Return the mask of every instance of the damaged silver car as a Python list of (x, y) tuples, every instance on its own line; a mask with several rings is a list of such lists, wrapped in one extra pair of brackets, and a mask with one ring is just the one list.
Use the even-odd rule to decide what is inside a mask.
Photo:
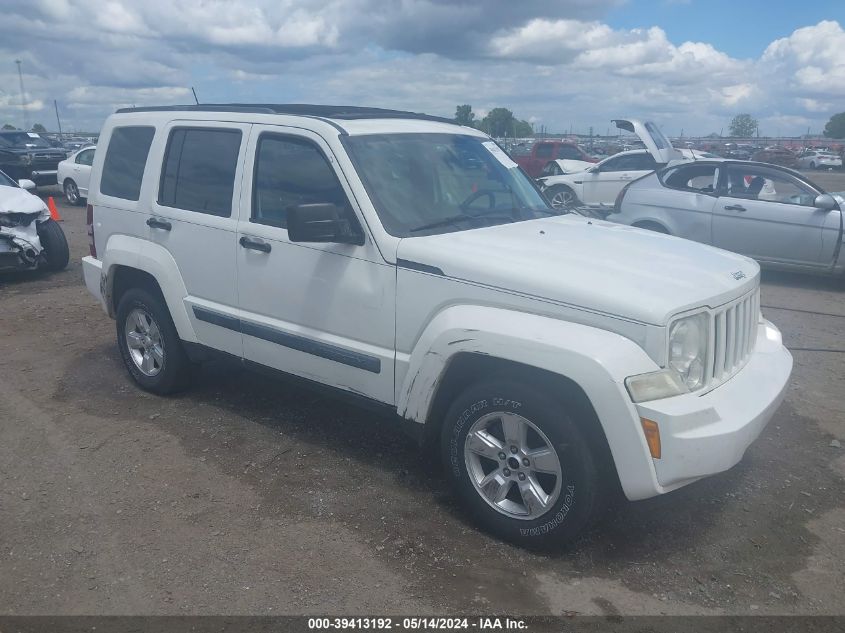
[(0, 271), (41, 269), (56, 271), (64, 269), (69, 262), (69, 249), (65, 235), (58, 223), (51, 218), (49, 211), (43, 200), (27, 191), (35, 187), (35, 183), (29, 180), (15, 181), (0, 170)]

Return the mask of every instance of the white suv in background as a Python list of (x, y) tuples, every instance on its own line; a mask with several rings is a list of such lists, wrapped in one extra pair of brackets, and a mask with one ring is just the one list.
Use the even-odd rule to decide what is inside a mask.
[(90, 177), (96, 146), (90, 146), (81, 149), (71, 155), (65, 160), (59, 163), (57, 169), (57, 182), (63, 189), (67, 202), (72, 205), (81, 205), (87, 197)]
[(759, 266), (750, 259), (687, 241), (572, 215), (559, 215), (502, 149), (480, 131), (424, 115), (368, 108), (292, 105), (208, 105), (121, 110), (106, 121), (94, 161), (88, 205), (92, 255), (83, 259), (86, 284), (117, 323), (117, 342), (127, 370), (141, 387), (162, 395), (186, 386), (195, 363), (219, 354), (335, 389), (338, 394), (385, 409), (426, 447), (437, 447), (450, 481), (477, 522), (500, 536), (526, 544), (572, 539), (597, 513), (612, 488), (620, 488), (630, 500), (661, 494), (736, 464), (779, 406), (793, 363), (777, 329), (759, 312)]

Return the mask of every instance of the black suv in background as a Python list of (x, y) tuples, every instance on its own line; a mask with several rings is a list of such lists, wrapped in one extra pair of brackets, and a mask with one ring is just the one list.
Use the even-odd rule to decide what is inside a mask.
[(31, 179), (38, 185), (56, 184), (57, 164), (65, 159), (68, 154), (64, 149), (52, 147), (46, 140), (36, 133), (20, 131), (0, 131), (0, 169), (15, 180), (24, 179)]

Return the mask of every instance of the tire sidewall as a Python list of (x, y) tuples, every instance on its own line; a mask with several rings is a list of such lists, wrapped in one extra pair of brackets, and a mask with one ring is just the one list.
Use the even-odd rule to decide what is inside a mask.
[(60, 226), (53, 219), (48, 219), (40, 224), (37, 228), (37, 232), (44, 252), (44, 257), (46, 265), (46, 269), (53, 271), (57, 271), (65, 269), (69, 262), (69, 248), (66, 237)]
[[(471, 513), (482, 526), (501, 538), (527, 546), (544, 546), (550, 543), (562, 544), (571, 540), (590, 522), (596, 502), (597, 490), (596, 466), (588, 444), (561, 404), (529, 386), (504, 379), (476, 384), (457, 398), (447, 413), (441, 438), (441, 448), (448, 478)], [(542, 430), (550, 440), (558, 454), (563, 472), (559, 497), (550, 509), (537, 519), (527, 520), (508, 517), (491, 507), (481, 496), (471, 481), (464, 458), (464, 445), (469, 430), (480, 417), (498, 411), (515, 413), (529, 420)]]

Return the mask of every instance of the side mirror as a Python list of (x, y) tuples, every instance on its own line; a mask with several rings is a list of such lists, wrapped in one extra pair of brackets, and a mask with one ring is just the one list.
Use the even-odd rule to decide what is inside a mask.
[(18, 183), (20, 187), (26, 190), (32, 190), (36, 188), (36, 183), (29, 179), (19, 179)]
[(364, 236), (350, 220), (343, 208), (331, 203), (312, 203), (296, 205), (287, 209), (287, 227), (289, 239), (294, 242), (342, 243), (364, 245)]
[(590, 173), (599, 173), (601, 172), (601, 168), (599, 165), (595, 165), (595, 166), (588, 169), (587, 171)]
[(814, 202), (814, 206), (819, 209), (826, 211), (830, 211), (838, 208), (837, 201), (831, 195), (827, 194), (820, 194), (815, 198)]

